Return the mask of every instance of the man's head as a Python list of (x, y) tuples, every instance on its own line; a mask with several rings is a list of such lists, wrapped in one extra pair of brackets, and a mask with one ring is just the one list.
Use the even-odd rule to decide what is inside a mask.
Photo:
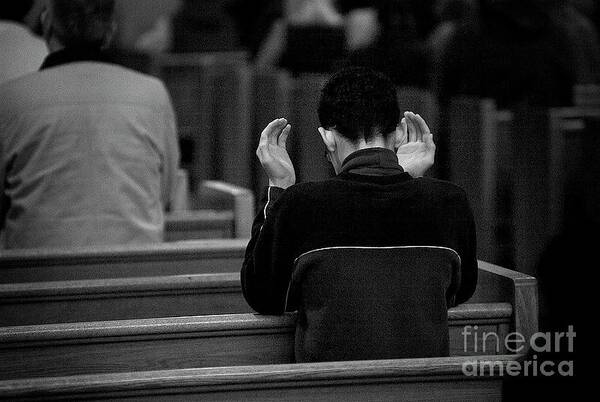
[(318, 109), (318, 113), (321, 126), (319, 130), (335, 169), (338, 172), (345, 157), (358, 149), (373, 147), (382, 147), (392, 149), (396, 147), (400, 114), (395, 86), (390, 79), (369, 69), (356, 67), (345, 69), (333, 75), (323, 88)]
[(115, 29), (114, 15), (114, 8), (115, 0), (46, 0), (46, 9), (42, 16), (44, 35), (50, 47), (58, 48), (62, 47), (71, 48), (100, 48), (108, 45)]

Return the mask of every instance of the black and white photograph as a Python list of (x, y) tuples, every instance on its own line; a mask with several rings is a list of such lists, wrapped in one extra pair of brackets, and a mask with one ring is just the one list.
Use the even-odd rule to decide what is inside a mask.
[(577, 400), (591, 392), (591, 324), (595, 318), (593, 297), (599, 257), (593, 251), (600, 233), (600, 0), (3, 0), (0, 4), (0, 401), (524, 401)]

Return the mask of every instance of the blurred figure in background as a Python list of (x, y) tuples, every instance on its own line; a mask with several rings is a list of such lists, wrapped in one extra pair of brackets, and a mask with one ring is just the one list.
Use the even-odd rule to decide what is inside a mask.
[(336, 8), (333, 0), (281, 0), (264, 2), (265, 7), (260, 17), (269, 25), (269, 29), (260, 28), (255, 26), (251, 29), (244, 14), (245, 7), (242, 2), (235, 3), (232, 11), (238, 20), (238, 25), (255, 37), (255, 42), (250, 44), (253, 51), (255, 63), (262, 67), (273, 67), (278, 66), (296, 72), (325, 72), (333, 70), (335, 66), (344, 56), (345, 39), (342, 26), (343, 20)]
[(424, 45), (425, 39), (433, 27), (432, 1), (394, 0), (337, 0), (338, 7), (345, 16), (347, 44), (350, 52), (348, 64), (370, 67), (382, 72), (389, 76), (398, 86), (427, 87), (427, 62)]
[(473, 22), (460, 27), (449, 41), (441, 61), (440, 94), (441, 103), (446, 103), (452, 96), (462, 94), (495, 99), (499, 108), (508, 108), (520, 102), (543, 106), (570, 105), (572, 88), (576, 80), (575, 65), (570, 48), (578, 44), (569, 43), (551, 17), (548, 9), (537, 0), (480, 0), (478, 17)]
[(240, 40), (240, 44), (250, 52), (252, 59), (256, 57), (267, 37), (275, 35), (271, 33), (273, 31), (275, 22), (281, 20), (283, 13), (283, 4), (281, 0), (256, 0), (252, 2), (245, 0), (230, 0), (227, 9), (235, 22), (236, 27)]
[(456, 31), (462, 26), (472, 21), (475, 16), (476, 8), (475, 0), (437, 0), (434, 6), (435, 15), (438, 23), (426, 40), (426, 49), (429, 59), (430, 73), (430, 86), (436, 91), (440, 85), (439, 80), (440, 76), (439, 71), (443, 69), (442, 61), (444, 52)]
[(576, 84), (596, 84), (600, 83), (600, 43), (598, 37), (597, 29), (584, 13), (580, 12), (575, 5), (578, 1), (560, 0), (540, 0), (549, 11), (550, 16), (553, 22), (565, 36), (575, 69), (575, 80)]
[[(229, 0), (183, 0), (181, 7), (173, 20), (174, 36), (173, 51), (178, 53), (191, 52), (207, 52), (232, 51), (241, 49), (239, 34), (236, 30), (235, 21), (229, 13)], [(262, 6), (254, 1), (246, 2), (251, 7), (256, 8)], [(253, 18), (253, 14), (259, 12), (256, 10), (242, 17), (246, 19)]]
[(11, 1), (3, 1), (0, 5), (0, 83), (38, 70), (48, 53), (48, 50), (44, 41), (33, 34), (25, 23), (26, 18), (33, 6), (33, 0), (22, 0), (17, 2)]
[(116, 0), (115, 7), (115, 16), (118, 26), (114, 43), (117, 48), (124, 51), (153, 54), (167, 52), (173, 48), (173, 18), (182, 5), (182, 0)]
[(591, 21), (594, 26), (596, 31), (600, 30), (600, 3), (596, 0), (569, 0), (569, 3), (573, 5), (578, 11), (584, 15)]
[(168, 94), (160, 81), (112, 64), (102, 50), (108, 46), (115, 29), (113, 12), (114, 0), (47, 0), (41, 17), (44, 35), (51, 53), (45, 60), (40, 71), (0, 85), (0, 183), (0, 228), (5, 230), (4, 247), (10, 248), (63, 247), (160, 242), (163, 236), (164, 214), (174, 196), (179, 157), (174, 114)]

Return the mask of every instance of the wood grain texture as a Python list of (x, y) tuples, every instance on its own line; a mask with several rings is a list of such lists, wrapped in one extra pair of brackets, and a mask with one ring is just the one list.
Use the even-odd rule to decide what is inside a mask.
[[(466, 400), (501, 400), (502, 393), (500, 371), (506, 365), (522, 357), (517, 355), (490, 356), (393, 360), (315, 363), (209, 368), (123, 373), (6, 381), (0, 382), (0, 397), (16, 400), (23, 398), (93, 398), (114, 400), (129, 397), (158, 400), (188, 400), (200, 398), (212, 400), (274, 400), (283, 398), (287, 400), (330, 400), (334, 395), (337, 400), (341, 395), (346, 400)], [(497, 365), (492, 375), (477, 377), (464, 376), (463, 365), (475, 360), (483, 361), (493, 360)]]
[(539, 312), (537, 282), (536, 278), (526, 274), (484, 262), (479, 261), (480, 282), (471, 302), (493, 301), (496, 302), (508, 302), (513, 306), (514, 314), (511, 330), (518, 332), (528, 340), (538, 329), (538, 324)]
[[(243, 298), (239, 273), (219, 273), (213, 274), (178, 275), (153, 277), (96, 279), (86, 280), (31, 282), (12, 284), (0, 284), (0, 325), (8, 326), (107, 320), (115, 320), (190, 315), (223, 314), (250, 312), (251, 310)], [(466, 312), (468, 321), (476, 321), (478, 313), (489, 324), (495, 313), (488, 305), (469, 304), (467, 309), (463, 306), (450, 311), (450, 315), (456, 322), (460, 321), (459, 313)], [(508, 292), (503, 301), (511, 301)], [(500, 311), (500, 318), (506, 318), (504, 311)]]
[[(0, 379), (124, 371), (226, 366), (258, 364), (292, 363), (294, 354), (295, 315), (267, 316), (248, 314), (164, 318), (9, 327), (0, 329), (0, 358), (5, 364), (0, 367)], [(482, 338), (469, 337), (466, 347), (461, 332), (464, 325), (478, 325), (481, 331), (496, 331), (509, 326), (512, 314), (512, 306), (505, 304), (466, 304), (448, 311), (451, 330), (451, 350), (458, 355), (473, 354), (477, 351), (486, 350), (496, 354), (492, 344), (484, 347)]]
[(0, 255), (0, 283), (9, 283), (74, 280), (128, 277), (161, 276), (166, 274), (177, 275), (225, 272), (239, 272), (247, 243), (247, 239), (221, 239), (217, 240), (202, 240), (145, 245), (50, 249), (10, 250), (3, 251)]
[(65, 281), (36, 282), (13, 284), (0, 284), (0, 325), (9, 326), (19, 325), (111, 320), (192, 315), (239, 313), (251, 311), (242, 294), (239, 273), (206, 274), (131, 278)]
[(234, 213), (230, 211), (199, 210), (197, 211), (180, 211), (176, 213), (171, 213), (166, 216), (165, 227), (165, 241), (169, 242), (187, 240), (207, 239), (230, 238), (234, 238), (235, 228)]

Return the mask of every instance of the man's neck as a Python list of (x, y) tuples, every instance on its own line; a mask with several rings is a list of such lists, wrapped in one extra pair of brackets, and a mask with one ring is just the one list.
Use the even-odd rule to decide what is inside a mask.
[(377, 137), (373, 138), (367, 142), (363, 137), (358, 141), (353, 143), (346, 141), (342, 141), (338, 143), (339, 151), (338, 156), (339, 154), (340, 161), (344, 161), (349, 155), (355, 152), (363, 149), (372, 148), (384, 148), (394, 150), (394, 145), (393, 136), (386, 138), (382, 136)]

